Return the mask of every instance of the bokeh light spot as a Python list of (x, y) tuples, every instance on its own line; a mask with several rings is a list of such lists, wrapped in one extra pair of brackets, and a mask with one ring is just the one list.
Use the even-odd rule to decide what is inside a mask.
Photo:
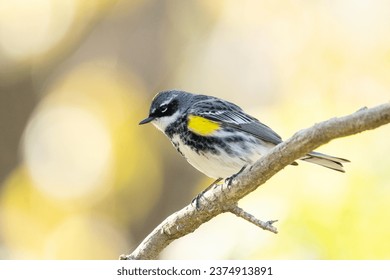
[(91, 194), (97, 188), (101, 187), (109, 178), (112, 148), (110, 135), (97, 116), (85, 110), (69, 106), (59, 106), (41, 110), (31, 121), (26, 131), (24, 146), (24, 155), (29, 172), (38, 189), (47, 195), (61, 199), (73, 198)]
[(60, 40), (67, 32), (74, 18), (75, 4), (74, 0), (64, 1), (42, 0), (15, 0), (11, 1), (0, 1), (0, 48), (8, 58), (18, 60), (28, 58), (33, 55), (39, 54), (47, 50)]

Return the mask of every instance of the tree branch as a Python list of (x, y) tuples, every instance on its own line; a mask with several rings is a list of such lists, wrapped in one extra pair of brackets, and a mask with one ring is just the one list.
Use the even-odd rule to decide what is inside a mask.
[[(214, 186), (202, 196), (198, 210), (191, 204), (170, 216), (154, 229), (136, 249), (130, 255), (121, 255), (119, 259), (156, 259), (161, 251), (173, 241), (194, 231), (201, 225), (221, 213), (228, 212), (240, 213), (239, 208), (235, 208), (239, 200), (263, 184), (274, 175), (288, 165), (318, 147), (334, 139), (355, 134), (390, 123), (390, 102), (370, 109), (364, 108), (350, 115), (325, 121), (296, 133), (289, 139), (273, 148), (269, 153), (264, 156), (251, 167), (244, 170), (233, 179), (230, 185), (226, 183)], [(238, 215), (246, 219), (259, 224), (257, 219), (247, 213), (248, 215)], [(273, 227), (270, 220), (268, 227)]]
[(278, 232), (276, 228), (272, 225), (278, 220), (272, 220), (265, 222), (262, 221), (258, 219), (252, 215), (236, 205), (235, 204), (229, 211), (237, 216), (242, 218), (251, 223), (259, 227), (264, 230), (267, 230), (276, 234)]

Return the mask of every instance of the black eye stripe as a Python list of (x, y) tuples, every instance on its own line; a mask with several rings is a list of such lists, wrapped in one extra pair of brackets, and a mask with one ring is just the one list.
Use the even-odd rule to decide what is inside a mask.
[(151, 114), (155, 117), (165, 117), (173, 115), (178, 109), (178, 102), (177, 100), (173, 100), (168, 103), (165, 101), (163, 104), (157, 105), (151, 110)]

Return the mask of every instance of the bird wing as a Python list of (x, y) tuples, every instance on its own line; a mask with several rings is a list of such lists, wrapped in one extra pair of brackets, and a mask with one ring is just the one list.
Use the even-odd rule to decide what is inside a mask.
[(247, 114), (238, 106), (227, 101), (211, 97), (207, 98), (202, 97), (200, 100), (194, 103), (188, 110), (188, 115), (194, 115), (202, 117), (212, 121), (220, 123), (224, 126), (234, 128), (250, 134), (265, 142), (269, 142), (276, 145), (282, 142), (282, 140), (280, 136), (270, 128), (253, 117)]

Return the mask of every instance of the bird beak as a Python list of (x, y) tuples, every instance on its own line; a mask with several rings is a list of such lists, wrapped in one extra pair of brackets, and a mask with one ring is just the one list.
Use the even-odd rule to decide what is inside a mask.
[(148, 116), (150, 117), (148, 117), (140, 122), (139, 125), (142, 125), (150, 122), (154, 120), (156, 118), (154, 117)]

